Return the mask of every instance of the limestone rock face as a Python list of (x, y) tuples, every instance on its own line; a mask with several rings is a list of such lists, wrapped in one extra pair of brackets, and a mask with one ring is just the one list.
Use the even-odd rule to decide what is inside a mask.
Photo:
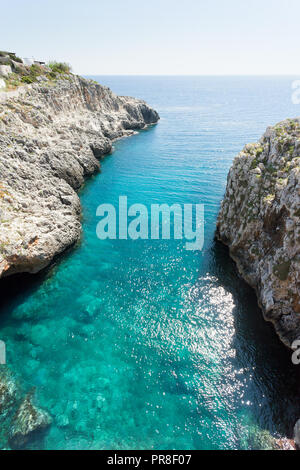
[(0, 76), (6, 76), (4, 77), (8, 76), (11, 72), (12, 74), (12, 70), (10, 65), (1, 65), (0, 63)]
[(295, 339), (300, 339), (300, 119), (283, 121), (276, 126), (269, 128), (258, 143), (247, 145), (235, 159), (229, 173), (226, 192), (219, 214), (216, 234), (218, 239), (229, 246), (230, 254), (235, 261), (242, 277), (255, 289), (266, 320), (273, 322), (280, 339), (290, 347)]
[(112, 150), (112, 143), (114, 139), (133, 134), (135, 130), (141, 129), (158, 121), (159, 115), (144, 102), (133, 98), (116, 96), (108, 88), (76, 76), (69, 75), (54, 83), (43, 79), (34, 84), (22, 87), (13, 92), (0, 93), (0, 277), (21, 272), (35, 273), (49, 264), (55, 255), (59, 254), (79, 239), (81, 232), (80, 216), (81, 212), (80, 203), (76, 192), (83, 183), (85, 178), (99, 170), (99, 159)]
[(33, 405), (32, 400), (32, 393), (29, 393), (22, 402), (13, 420), (10, 431), (9, 443), (12, 448), (20, 448), (25, 446), (35, 433), (45, 431), (51, 424), (52, 420), (49, 414), (45, 411)]

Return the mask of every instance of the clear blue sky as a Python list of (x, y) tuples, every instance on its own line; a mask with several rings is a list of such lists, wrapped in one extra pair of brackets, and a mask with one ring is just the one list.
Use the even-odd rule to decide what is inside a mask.
[(254, 74), (300, 74), (299, 50), (300, 46), (300, 0), (150, 0), (16, 0), (8, 2), (1, 0), (0, 49), (16, 51), (22, 57), (33, 56), (37, 59), (44, 60), (56, 59), (69, 62), (76, 73), (87, 74)]

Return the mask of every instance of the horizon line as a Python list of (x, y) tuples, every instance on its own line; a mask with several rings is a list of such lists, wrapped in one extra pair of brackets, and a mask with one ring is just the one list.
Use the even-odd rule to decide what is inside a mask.
[(93, 76), (131, 76), (135, 77), (139, 76), (168, 77), (300, 77), (300, 73), (282, 74), (144, 74), (132, 73), (128, 74), (124, 73), (125, 74), (117, 73), (78, 73), (78, 75)]

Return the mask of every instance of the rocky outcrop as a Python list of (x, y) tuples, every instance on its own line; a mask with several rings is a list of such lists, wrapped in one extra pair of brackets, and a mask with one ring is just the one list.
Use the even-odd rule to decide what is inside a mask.
[(41, 438), (49, 428), (52, 422), (51, 416), (44, 410), (34, 404), (34, 400), (35, 390), (33, 389), (24, 395), (22, 388), (11, 372), (6, 366), (2, 365), (0, 371), (0, 449), (7, 448), (22, 448), (30, 444), (36, 438)]
[(133, 98), (116, 96), (107, 88), (95, 83), (73, 75), (69, 75), (52, 82), (43, 77), (38, 78), (38, 83), (22, 87), (12, 92), (0, 93), (0, 277), (21, 272), (35, 273), (49, 264), (55, 255), (59, 254), (79, 239), (81, 232), (80, 215), (81, 211), (80, 204), (76, 191), (83, 183), (85, 178), (99, 170), (99, 159), (112, 150), (112, 141), (121, 137), (131, 135), (135, 131), (157, 122), (159, 118), (158, 114), (144, 102)]
[(9, 65), (1, 65), (1, 62), (0, 65), (0, 76), (6, 77), (10, 75), (9, 74), (13, 73), (12, 72), (11, 66)]
[(1, 367), (0, 372), (0, 419), (7, 415), (16, 402), (17, 398), (17, 387), (15, 382), (10, 374), (8, 373), (6, 369)]
[(9, 441), (11, 448), (21, 448), (25, 446), (35, 434), (40, 433), (47, 430), (52, 423), (52, 419), (47, 412), (35, 406), (32, 401), (33, 397), (33, 393), (30, 391), (21, 403), (13, 420), (10, 431)]
[(300, 119), (283, 121), (274, 127), (270, 127), (258, 143), (247, 145), (235, 159), (229, 173), (226, 192), (220, 211), (217, 224), (217, 238), (229, 247), (230, 255), (235, 261), (242, 277), (255, 289), (266, 320), (273, 322), (280, 339), (290, 347), (295, 339), (300, 339)]

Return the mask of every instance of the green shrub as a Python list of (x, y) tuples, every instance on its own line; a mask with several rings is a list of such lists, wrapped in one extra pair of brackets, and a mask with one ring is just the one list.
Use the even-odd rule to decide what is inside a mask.
[(53, 80), (57, 78), (57, 74), (54, 72), (52, 71), (48, 73), (48, 77)]
[(67, 74), (71, 72), (71, 67), (69, 64), (61, 62), (60, 62), (53, 61), (48, 63), (48, 67), (55, 73), (62, 73)]
[(32, 64), (30, 67), (30, 74), (33, 75), (40, 75), (44, 73), (44, 70), (40, 65), (36, 64)]
[(35, 82), (36, 80), (36, 76), (30, 75), (26, 75), (21, 78), (21, 82), (23, 83), (30, 84)]

